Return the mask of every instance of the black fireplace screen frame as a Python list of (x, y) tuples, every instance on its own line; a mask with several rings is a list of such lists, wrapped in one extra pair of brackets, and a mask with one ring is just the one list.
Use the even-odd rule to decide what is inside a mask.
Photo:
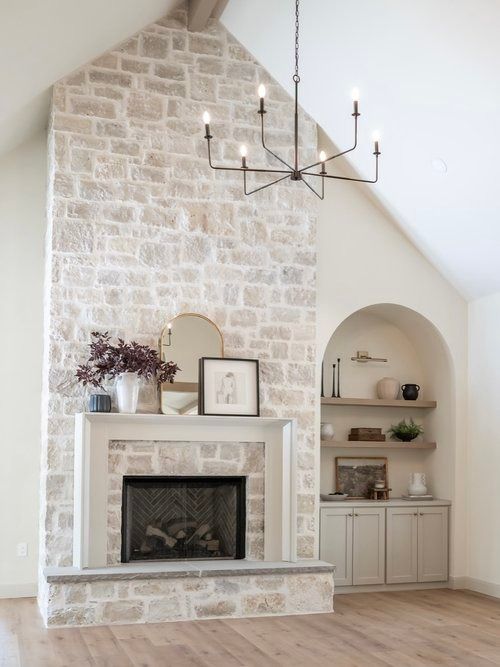
[[(236, 523), (239, 528), (236, 532), (235, 557), (222, 557), (222, 559), (244, 559), (246, 555), (246, 476), (238, 476), (147, 476), (125, 475), (123, 479), (122, 504), (121, 541), (121, 563), (138, 562), (138, 559), (131, 558), (130, 549), (126, 537), (126, 527), (128, 507), (128, 500), (127, 487), (132, 486), (138, 488), (161, 487), (167, 487), (173, 483), (183, 483), (193, 485), (200, 483), (217, 485), (234, 484), (236, 491)], [(189, 560), (191, 559), (152, 558), (150, 562), (154, 560)]]

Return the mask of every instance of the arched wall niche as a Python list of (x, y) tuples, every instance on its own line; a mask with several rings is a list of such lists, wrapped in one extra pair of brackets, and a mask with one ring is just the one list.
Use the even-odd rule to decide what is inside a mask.
[[(322, 448), (320, 484), (321, 492), (331, 492), (334, 487), (334, 456), (365, 455), (387, 456), (389, 464), (389, 480), (394, 498), (405, 492), (410, 471), (422, 471), (427, 474), (429, 490), (437, 497), (453, 499), (455, 488), (456, 393), (454, 364), (448, 345), (435, 325), (417, 311), (398, 304), (380, 303), (364, 307), (348, 315), (340, 322), (324, 347), (325, 396), (331, 395), (331, 366), (341, 357), (341, 396), (376, 398), (376, 381), (385, 376), (397, 377), (402, 383), (414, 382), (422, 386), (421, 398), (438, 401), (438, 407), (434, 410), (322, 406), (321, 421), (333, 422), (336, 432), (335, 439), (346, 440), (349, 429), (354, 426), (373, 426), (387, 428), (401, 419), (412, 417), (425, 428), (424, 440), (437, 442), (437, 450), (339, 449)], [(371, 356), (388, 357), (388, 363), (370, 362), (363, 365), (349, 360), (358, 350), (368, 350)]]

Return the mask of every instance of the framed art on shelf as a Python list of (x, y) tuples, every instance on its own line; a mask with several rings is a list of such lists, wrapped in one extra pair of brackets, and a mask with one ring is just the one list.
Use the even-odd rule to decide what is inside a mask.
[(259, 362), (255, 359), (222, 358), (202, 357), (199, 361), (199, 414), (203, 415), (224, 416), (260, 416), (259, 393)]
[(348, 498), (359, 499), (366, 499), (371, 497), (371, 492), (374, 487), (376, 482), (385, 482), (385, 487), (388, 487), (388, 462), (386, 457), (335, 457), (335, 469), (336, 491), (348, 494)]

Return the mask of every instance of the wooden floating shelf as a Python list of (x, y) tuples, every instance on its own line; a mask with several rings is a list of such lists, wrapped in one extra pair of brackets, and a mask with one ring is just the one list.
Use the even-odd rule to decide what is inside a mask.
[(436, 449), (437, 445), (436, 442), (413, 442), (387, 441), (347, 441), (321, 440), (321, 447), (342, 448), (350, 449), (355, 448), (374, 448), (397, 449), (415, 450), (422, 449)]
[(387, 407), (410, 408), (437, 408), (437, 401), (428, 401), (422, 400), (410, 401), (398, 399), (399, 400), (372, 399), (360, 398), (321, 398), (321, 405), (361, 406), (374, 407)]

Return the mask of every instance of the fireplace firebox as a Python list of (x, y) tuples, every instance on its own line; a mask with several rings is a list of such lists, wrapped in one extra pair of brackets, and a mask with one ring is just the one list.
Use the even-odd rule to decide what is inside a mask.
[(123, 481), (122, 522), (122, 545), (121, 562), (175, 559), (179, 560), (196, 559), (240, 559), (245, 557), (246, 507), (246, 478), (242, 476), (187, 477), (169, 476), (124, 476)]

